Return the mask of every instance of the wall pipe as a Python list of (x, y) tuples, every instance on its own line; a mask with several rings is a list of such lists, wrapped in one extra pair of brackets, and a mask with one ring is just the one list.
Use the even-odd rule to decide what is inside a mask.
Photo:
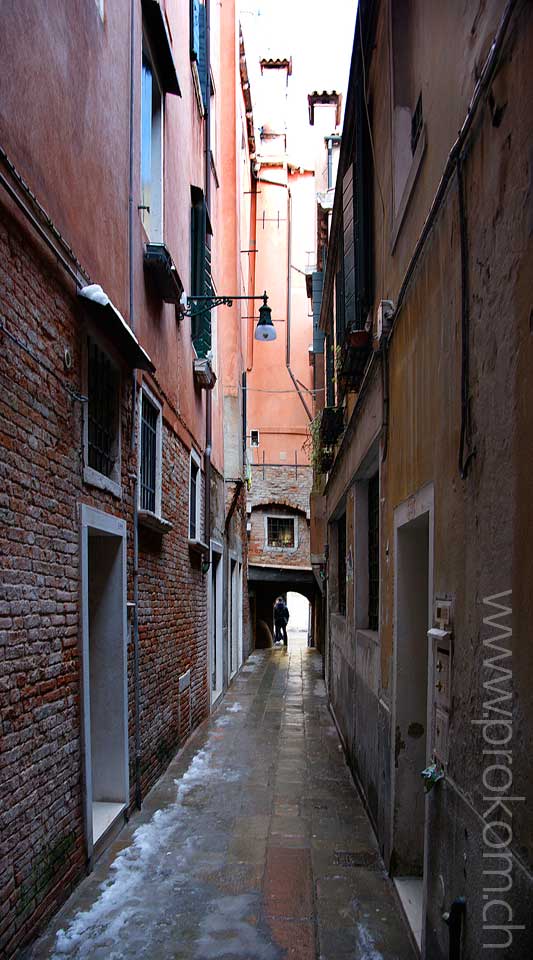
[[(134, 700), (134, 743), (135, 765), (135, 804), (139, 810), (142, 805), (141, 764), (141, 723), (140, 719), (141, 705), (139, 620), (139, 535), (138, 512), (139, 484), (138, 445), (139, 428), (138, 417), (139, 413), (137, 371), (133, 369), (132, 382), (132, 425), (131, 448), (135, 456), (135, 465), (133, 491), (133, 637), (134, 662), (133, 666)], [(135, 332), (134, 249), (134, 167), (135, 75), (135, 0), (131, 0), (130, 9), (130, 76), (129, 131), (129, 185), (128, 208), (128, 248), (129, 270), (129, 317), (131, 329)]]
[[(205, 489), (204, 494), (204, 527), (206, 544), (210, 548), (211, 532), (211, 480), (212, 466), (211, 462), (212, 444), (212, 397), (211, 390), (206, 390), (206, 430), (204, 456)], [(209, 210), (210, 194), (210, 103), (210, 0), (205, 0), (206, 14), (206, 53), (207, 89), (205, 109), (205, 193), (207, 207)], [(207, 243), (207, 233), (204, 241)]]
[(310, 422), (313, 418), (312, 414), (298, 385), (297, 380), (290, 366), (291, 352), (291, 259), (292, 233), (292, 202), (291, 191), (287, 187), (287, 323), (286, 346), (286, 366), (289, 374)]

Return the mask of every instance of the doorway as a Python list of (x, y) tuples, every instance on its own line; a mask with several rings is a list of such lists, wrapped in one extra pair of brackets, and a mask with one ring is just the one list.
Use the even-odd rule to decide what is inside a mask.
[(97, 843), (126, 808), (129, 795), (127, 708), (127, 629), (126, 606), (126, 525), (124, 521), (82, 505), (82, 604), (84, 752), (86, 799), (86, 830), (89, 858)]
[(311, 628), (310, 619), (311, 606), (307, 598), (302, 594), (293, 591), (289, 591), (286, 596), (286, 601), (289, 612), (289, 620), (287, 628), (289, 647), (294, 648), (296, 647), (303, 648), (308, 646)]
[(228, 675), (231, 680), (242, 664), (243, 650), (242, 615), (242, 564), (240, 560), (230, 555), (229, 560), (228, 583)]
[(424, 881), (426, 850), (426, 799), (421, 773), (427, 764), (429, 743), (428, 704), (428, 630), (431, 624), (432, 572), (432, 501), (428, 503), (429, 491), (395, 511), (395, 640), (392, 781), (392, 821), (391, 872), (414, 936), (420, 946), (422, 941), (425, 889)]
[(211, 561), (209, 591), (209, 654), (210, 684), (210, 702), (213, 707), (223, 691), (223, 574), (222, 547), (212, 542), (211, 547)]

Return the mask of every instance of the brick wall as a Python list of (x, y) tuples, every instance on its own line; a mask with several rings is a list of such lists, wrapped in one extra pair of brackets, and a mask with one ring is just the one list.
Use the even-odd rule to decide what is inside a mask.
[[(81, 717), (80, 710), (80, 503), (87, 504), (126, 520), (128, 541), (128, 599), (132, 599), (132, 531), (134, 459), (131, 452), (131, 372), (124, 368), (120, 401), (122, 437), (121, 466), (122, 500), (82, 483), (82, 405), (67, 389), (82, 392), (82, 307), (46, 254), (34, 248), (0, 209), (0, 316), (2, 324), (25, 345), (35, 359), (0, 331), (0, 546), (2, 561), (0, 592), (0, 955), (11, 956), (32, 937), (69, 894), (85, 871), (86, 853), (83, 818)], [(208, 713), (205, 579), (187, 550), (189, 451), (165, 424), (164, 439), (162, 511), (174, 528), (164, 536), (141, 532), (139, 558), (142, 785), (143, 795), (164, 769), (177, 746)], [(130, 637), (128, 652), (131, 799), (134, 793), (134, 719), (133, 644)], [(191, 668), (191, 688), (179, 696), (178, 677)], [(64, 364), (65, 347), (71, 352), (72, 366), (68, 372)]]
[[(252, 466), (252, 484), (248, 499), (248, 507), (251, 511), (248, 518), (251, 529), (248, 536), (249, 562), (285, 566), (310, 567), (309, 510), (309, 498), (312, 485), (312, 468), (290, 465), (274, 466)], [(295, 549), (272, 548), (267, 545), (266, 530), (266, 516), (275, 516), (294, 517), (297, 545)]]

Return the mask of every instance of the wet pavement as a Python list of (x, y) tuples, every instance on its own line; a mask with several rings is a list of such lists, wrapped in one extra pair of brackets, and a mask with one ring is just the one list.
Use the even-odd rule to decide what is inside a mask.
[(200, 728), (147, 797), (140, 814), (136, 814), (30, 952), (32, 960), (46, 958), (184, 960), (410, 960), (415, 956), (385, 873), (367, 817), (351, 781), (327, 705), (319, 655), (291, 637), (288, 650), (256, 651), (248, 660), (215, 714)]

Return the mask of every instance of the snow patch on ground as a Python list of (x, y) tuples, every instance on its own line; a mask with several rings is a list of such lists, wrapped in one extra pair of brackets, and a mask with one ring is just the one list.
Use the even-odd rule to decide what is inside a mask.
[[(169, 855), (168, 847), (182, 822), (182, 804), (189, 793), (212, 775), (210, 760), (211, 748), (203, 748), (193, 759), (187, 770), (179, 780), (175, 801), (170, 806), (156, 811), (149, 822), (139, 827), (133, 835), (131, 845), (120, 852), (110, 868), (111, 876), (102, 886), (100, 895), (88, 910), (79, 912), (66, 928), (58, 930), (53, 957), (76, 956), (81, 960), (95, 956), (97, 951), (104, 948), (109, 959), (123, 956), (119, 940), (122, 928), (141, 914), (147, 889), (161, 864), (161, 857)], [(184, 869), (194, 850), (194, 838), (189, 838), (180, 843), (180, 853), (176, 855), (175, 868)]]
[(375, 946), (375, 941), (367, 929), (360, 923), (357, 924), (357, 932), (359, 943), (361, 960), (383, 960), (383, 955)]
[(240, 712), (244, 709), (243, 708), (241, 704), (237, 702), (235, 702), (232, 706), (228, 708), (228, 713), (235, 713)]

